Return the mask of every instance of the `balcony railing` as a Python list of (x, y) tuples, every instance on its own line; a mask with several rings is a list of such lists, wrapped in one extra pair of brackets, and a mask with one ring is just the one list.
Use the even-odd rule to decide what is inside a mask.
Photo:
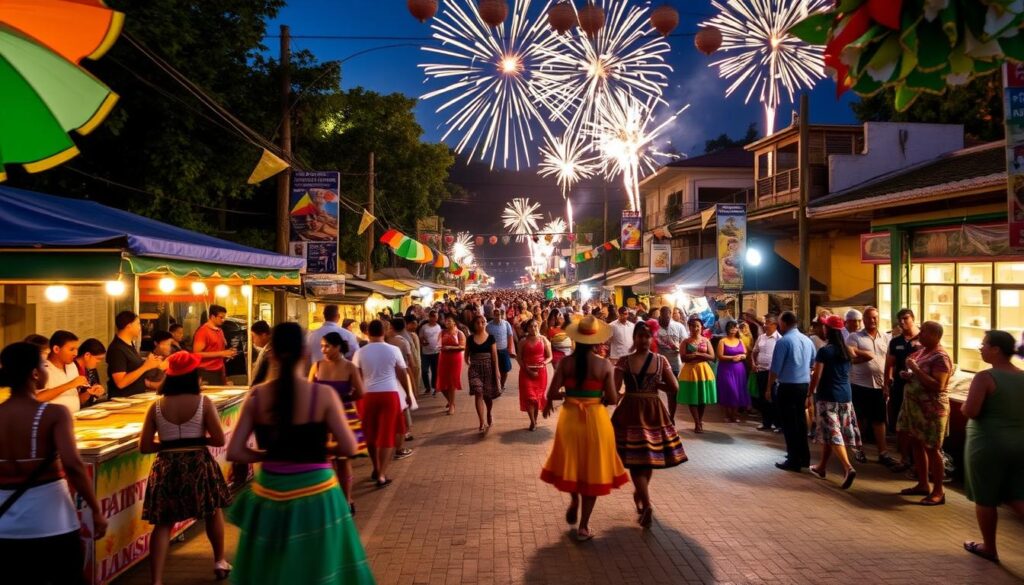
[(773, 197), (780, 194), (787, 194), (793, 192), (798, 191), (800, 186), (800, 175), (799, 168), (795, 168), (779, 172), (775, 175), (759, 179), (756, 183), (757, 198), (760, 200), (766, 197)]

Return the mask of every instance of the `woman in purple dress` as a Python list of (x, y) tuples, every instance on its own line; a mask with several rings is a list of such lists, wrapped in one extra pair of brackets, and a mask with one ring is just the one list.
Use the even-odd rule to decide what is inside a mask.
[(739, 328), (735, 321), (728, 321), (725, 326), (726, 336), (720, 340), (717, 350), (718, 365), (717, 374), (718, 403), (725, 408), (726, 422), (739, 423), (738, 409), (747, 408), (751, 405), (750, 397), (747, 391), (746, 350), (741, 338)]

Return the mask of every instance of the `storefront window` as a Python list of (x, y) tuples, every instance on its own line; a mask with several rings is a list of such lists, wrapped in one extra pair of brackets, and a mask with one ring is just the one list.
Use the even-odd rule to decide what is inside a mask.
[(925, 310), (923, 314), (922, 321), (935, 321), (947, 328), (951, 327), (953, 323), (954, 304), (953, 293), (954, 288), (951, 286), (939, 286), (929, 285), (924, 287), (924, 296)]
[(998, 291), (996, 313), (996, 328), (1006, 331), (1019, 340), (1024, 329), (1024, 290), (1003, 289)]
[(891, 274), (892, 276), (891, 266), (886, 264), (882, 264), (877, 266), (877, 276), (878, 282), (883, 283), (887, 283), (891, 282)]
[[(929, 284), (951, 284), (955, 282), (955, 270), (953, 264), (929, 264), (924, 266), (924, 283)], [(914, 282), (921, 282), (916, 280)]]
[(1024, 284), (1024, 263), (1010, 263), (996, 263), (996, 282), (999, 284)]
[(959, 284), (992, 284), (992, 265), (989, 263), (983, 263), (979, 264), (958, 264)]
[(964, 286), (959, 289), (959, 316), (957, 342), (958, 348), (958, 363), (961, 368), (967, 371), (978, 371), (986, 367), (982, 361), (978, 349), (985, 332), (991, 328), (991, 289), (987, 287)]

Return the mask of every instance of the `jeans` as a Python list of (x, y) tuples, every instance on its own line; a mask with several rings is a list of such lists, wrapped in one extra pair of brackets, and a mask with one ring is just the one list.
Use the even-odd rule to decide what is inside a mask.
[[(781, 428), (781, 422), (776, 413), (776, 409), (774, 404), (766, 400), (768, 385), (769, 371), (765, 370), (756, 372), (756, 381), (758, 389), (758, 395), (754, 401), (756, 406), (761, 413), (762, 417), (762, 426), (768, 428), (775, 426)], [(777, 389), (772, 393), (777, 395)]]
[(438, 366), (439, 354), (429, 354), (421, 353), (421, 375), (423, 383), (426, 387), (426, 391), (432, 391), (436, 386), (436, 381)]
[(807, 434), (808, 430), (805, 415), (805, 407), (808, 390), (808, 383), (790, 384), (780, 383), (773, 397), (777, 415), (781, 421), (787, 450), (787, 464), (795, 466), (808, 467), (810, 463), (810, 455)]

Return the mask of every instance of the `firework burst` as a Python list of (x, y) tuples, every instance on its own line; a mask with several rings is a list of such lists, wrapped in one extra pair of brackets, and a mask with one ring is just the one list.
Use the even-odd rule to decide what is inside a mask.
[(599, 170), (597, 157), (589, 155), (590, 145), (583, 134), (570, 127), (561, 137), (548, 137), (540, 151), (542, 159), (537, 172), (542, 176), (555, 177), (562, 190), (563, 197), (566, 201), (566, 219), (568, 223), (568, 232), (573, 230), (573, 218), (571, 200), (569, 195), (573, 186), (581, 180), (592, 177)]
[(810, 13), (830, 8), (832, 0), (712, 0), (712, 4), (720, 13), (700, 25), (717, 27), (722, 32), (722, 44), (720, 50), (728, 55), (709, 65), (718, 68), (720, 77), (732, 81), (726, 92), (727, 98), (744, 85), (749, 85), (745, 99), (747, 104), (756, 93), (765, 110), (767, 135), (774, 133), (775, 113), (780, 103), (783, 89), (791, 103), (795, 91), (804, 88), (810, 89), (824, 76), (823, 47), (805, 44), (787, 31)]
[(458, 153), (468, 152), (470, 160), (477, 156), (489, 162), (492, 169), (498, 160), (504, 168), (512, 164), (519, 170), (521, 164), (530, 165), (530, 147), (534, 142), (534, 124), (546, 135), (545, 119), (530, 96), (531, 77), (539, 70), (542, 54), (556, 42), (556, 36), (548, 30), (545, 17), (549, 3), (545, 1), (538, 17), (530, 18), (532, 0), (519, 0), (513, 3), (510, 27), (503, 24), (492, 30), (479, 16), (476, 0), (448, 0), (440, 16), (432, 24), (433, 38), (441, 43), (441, 47), (425, 46), (423, 50), (444, 58), (446, 63), (420, 65), (428, 79), (440, 80), (448, 85), (422, 95), (424, 100), (442, 96), (447, 100), (437, 108), (437, 112), (450, 112), (442, 139), (459, 135), (455, 148)]
[(467, 232), (458, 232), (454, 241), (450, 247), (448, 253), (452, 260), (460, 264), (472, 265), (473, 253), (475, 246), (472, 235)]
[(541, 207), (539, 203), (531, 203), (528, 198), (514, 198), (503, 211), (502, 216), (503, 225), (510, 234), (516, 236), (518, 242), (528, 241), (527, 236), (536, 232), (538, 228), (538, 222), (543, 216), (536, 211)]

